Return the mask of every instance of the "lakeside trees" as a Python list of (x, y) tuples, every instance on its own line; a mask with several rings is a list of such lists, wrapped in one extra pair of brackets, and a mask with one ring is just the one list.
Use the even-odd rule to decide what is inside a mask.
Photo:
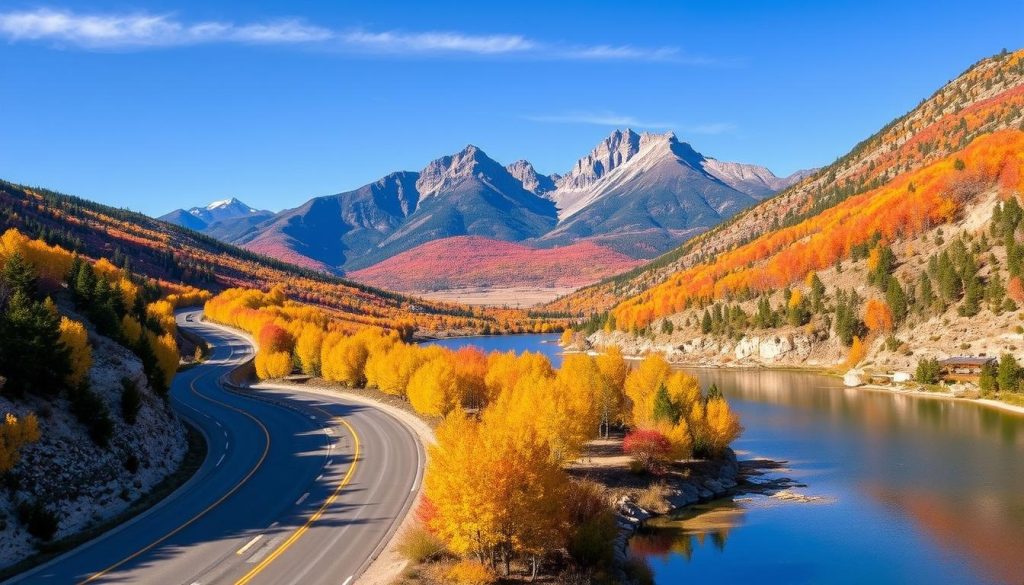
[[(562, 466), (578, 458), (587, 441), (607, 433), (618, 422), (665, 438), (667, 462), (691, 457), (695, 451), (704, 456), (716, 456), (742, 431), (737, 418), (717, 391), (703, 395), (695, 377), (672, 370), (663, 357), (651, 356), (632, 372), (617, 348), (597, 356), (568, 354), (558, 370), (541, 353), (490, 353), (471, 348), (456, 350), (405, 343), (396, 332), (369, 327), (353, 331), (330, 313), (288, 300), (281, 287), (265, 292), (231, 288), (206, 303), (206, 318), (244, 329), (259, 342), (257, 360), (285, 354), (290, 364), (306, 370), (315, 359), (315, 347), (320, 343), (319, 372), (326, 380), (352, 387), (365, 385), (407, 400), (416, 413), (441, 418), (424, 485), (429, 510), (422, 522), (455, 554), (471, 557), (493, 569), (507, 569), (514, 558), (534, 566), (551, 551), (588, 540), (570, 522), (571, 494), (577, 489)], [(264, 365), (256, 371), (263, 378), (279, 373)], [(589, 515), (585, 524), (598, 531), (602, 521)]]

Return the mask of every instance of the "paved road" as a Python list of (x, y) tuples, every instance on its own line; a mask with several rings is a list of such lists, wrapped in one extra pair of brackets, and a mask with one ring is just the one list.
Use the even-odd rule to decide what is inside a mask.
[(167, 499), (135, 519), (37, 569), (12, 579), (12, 583), (89, 583), (206, 584), (218, 583), (345, 584), (354, 582), (382, 548), (411, 505), (422, 474), (422, 448), (407, 427), (383, 411), (337, 397), (285, 389), (234, 392), (225, 387), (221, 378), (252, 355), (253, 348), (244, 336), (199, 321), (198, 310), (178, 314), (179, 325), (206, 339), (213, 349), (208, 362), (176, 376), (171, 393), (174, 410), (200, 428), (210, 444), (207, 458), (195, 476)]

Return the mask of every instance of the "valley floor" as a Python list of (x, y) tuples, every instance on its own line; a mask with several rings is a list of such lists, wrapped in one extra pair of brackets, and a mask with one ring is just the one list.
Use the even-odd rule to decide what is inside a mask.
[(470, 288), (417, 292), (411, 294), (431, 300), (446, 302), (454, 302), (477, 306), (486, 306), (522, 308), (528, 308), (543, 304), (574, 291), (572, 287), (528, 287), (496, 288), (474, 287)]

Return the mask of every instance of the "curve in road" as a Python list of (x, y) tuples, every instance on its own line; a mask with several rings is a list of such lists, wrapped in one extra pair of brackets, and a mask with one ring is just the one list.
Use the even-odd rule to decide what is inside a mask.
[(382, 410), (334, 396), (288, 387), (261, 388), (258, 392), (233, 389), (225, 382), (227, 375), (253, 356), (252, 343), (240, 333), (200, 321), (199, 310), (179, 313), (179, 326), (205, 339), (213, 349), (207, 362), (177, 375), (170, 394), (174, 410), (198, 428), (208, 441), (207, 458), (194, 476), (173, 494), (137, 517), (39, 567), (10, 579), (8, 583), (177, 583), (205, 585), (216, 583), (281, 583), (285, 584), (352, 583), (368, 567), (412, 506), (422, 475), (422, 445), (404, 424)]

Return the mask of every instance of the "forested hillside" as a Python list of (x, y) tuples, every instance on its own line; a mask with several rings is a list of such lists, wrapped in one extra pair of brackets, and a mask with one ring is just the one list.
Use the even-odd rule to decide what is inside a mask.
[(0, 496), (0, 567), (29, 557), (36, 547), (94, 526), (123, 511), (178, 468), (187, 449), (185, 431), (165, 400), (180, 360), (172, 311), (179, 305), (200, 303), (210, 295), (193, 288), (149, 279), (111, 264), (105, 258), (92, 262), (61, 247), (30, 239), (12, 228), (0, 236), (0, 416), (0, 471), (8, 488)]
[(677, 281), (683, 270), (713, 265), (720, 255), (748, 244), (765, 235), (812, 218), (852, 197), (874, 191), (901, 176), (943, 159), (965, 147), (980, 136), (1008, 128), (1019, 129), (1024, 121), (1024, 50), (997, 55), (981, 61), (910, 111), (857, 145), (848, 153), (810, 178), (755, 206), (648, 264), (550, 303), (548, 309), (579, 315), (606, 311), (628, 298), (639, 295), (671, 278)]
[[(1020, 278), (1024, 269), (1019, 200), (1024, 192), (1024, 51), (985, 60), (917, 108), (811, 180), (750, 211), (734, 225), (725, 227), (661, 262), (561, 302), (561, 308), (612, 308), (607, 314), (593, 314), (583, 326), (595, 343), (614, 343), (639, 351), (665, 351), (680, 360), (714, 363), (778, 363), (825, 366), (874, 365), (884, 370), (915, 369), (919, 363), (962, 353), (986, 355), (1012, 354), (1021, 335), (1017, 311), (1023, 299)], [(755, 217), (763, 218), (761, 234), (751, 238), (739, 226)], [(937, 373), (933, 365), (920, 375), (922, 382), (934, 382)], [(624, 301), (617, 296), (635, 287), (644, 289)], [(1004, 390), (1016, 392), (1016, 383), (1008, 378)]]
[(168, 282), (182, 283), (217, 292), (237, 285), (267, 289), (279, 283), (286, 283), (290, 294), (304, 302), (324, 307), (353, 327), (373, 325), (419, 331), (424, 334), (538, 331), (560, 326), (519, 311), (473, 310), (453, 305), (427, 301), (381, 290), (289, 264), (223, 243), (210, 237), (130, 211), (116, 209), (79, 198), (45, 190), (0, 182), (0, 228), (16, 227), (28, 235), (59, 245), (88, 257), (108, 259), (112, 265)]

